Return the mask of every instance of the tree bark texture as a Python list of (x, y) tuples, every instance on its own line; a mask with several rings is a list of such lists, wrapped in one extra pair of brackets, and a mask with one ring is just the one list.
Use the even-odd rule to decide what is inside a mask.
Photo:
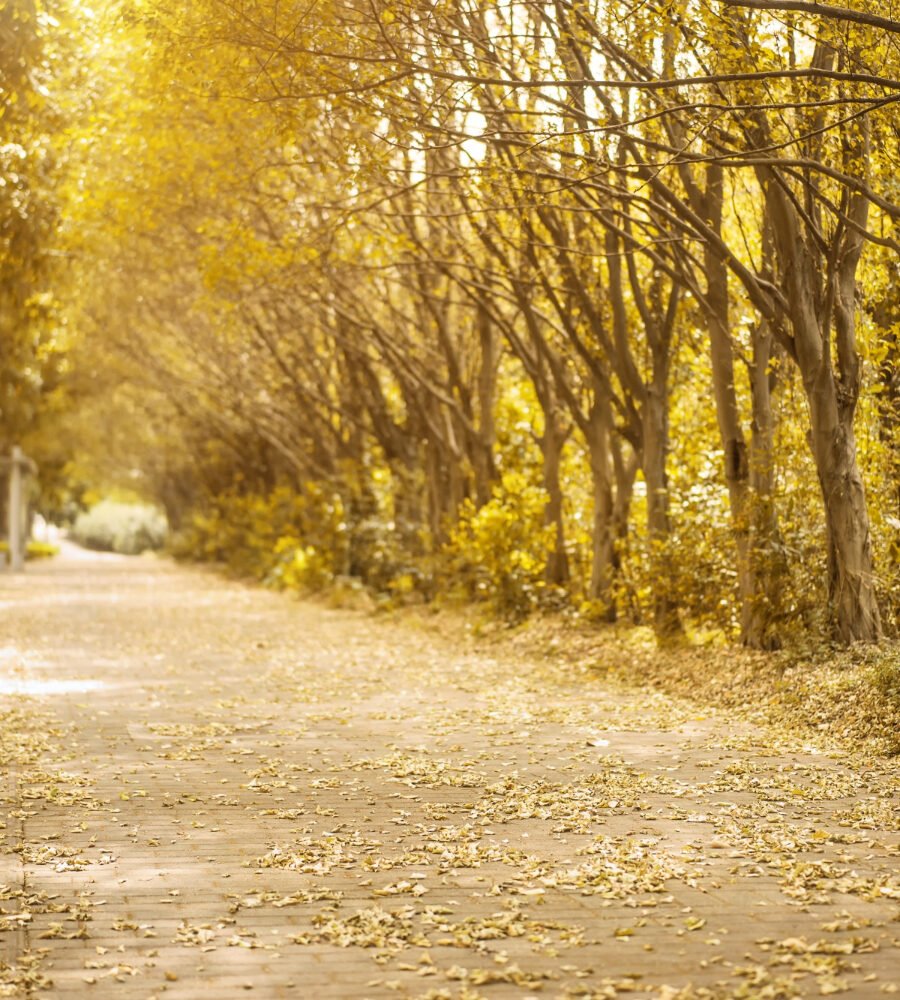
[[(823, 280), (817, 256), (804, 237), (795, 208), (778, 182), (771, 177), (765, 187), (782, 279), (789, 302), (794, 351), (809, 406), (810, 422), (808, 441), (815, 462), (824, 504), (828, 551), (828, 595), (834, 630), (840, 641), (877, 640), (881, 635), (881, 622), (876, 593), (870, 526), (863, 483), (858, 463), (853, 423), (859, 389), (859, 359), (855, 344), (855, 273), (863, 241), (857, 230), (847, 229), (836, 250), (836, 264)], [(851, 217), (855, 206), (858, 224), (865, 222), (865, 207), (861, 200), (847, 210)]]

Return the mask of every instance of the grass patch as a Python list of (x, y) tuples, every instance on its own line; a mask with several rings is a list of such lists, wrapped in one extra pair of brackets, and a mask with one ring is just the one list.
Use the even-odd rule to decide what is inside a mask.
[[(59, 554), (59, 547), (51, 543), (35, 541), (28, 541), (26, 549), (26, 560), (33, 560), (47, 558), (51, 558)], [(5, 562), (9, 551), (9, 547), (7, 541), (0, 541), (0, 552)]]

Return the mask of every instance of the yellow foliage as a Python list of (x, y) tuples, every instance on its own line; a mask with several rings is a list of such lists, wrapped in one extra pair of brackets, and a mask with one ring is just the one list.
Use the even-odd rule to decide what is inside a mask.
[(463, 503), (457, 525), (452, 530), (444, 550), (452, 580), (469, 598), (489, 601), (500, 613), (517, 617), (525, 614), (535, 606), (544, 587), (543, 575), (554, 540), (554, 528), (543, 523), (547, 498), (544, 490), (531, 484), (523, 473), (506, 473), (493, 490), (491, 500), (479, 509), (469, 499)]
[(215, 498), (205, 513), (194, 514), (191, 527), (176, 540), (173, 547), (178, 556), (222, 563), (238, 575), (254, 577), (279, 588), (294, 590), (321, 589), (341, 572), (346, 559), (346, 528), (341, 500), (315, 484), (306, 484), (303, 494), (284, 487), (277, 488), (267, 495), (228, 493)]

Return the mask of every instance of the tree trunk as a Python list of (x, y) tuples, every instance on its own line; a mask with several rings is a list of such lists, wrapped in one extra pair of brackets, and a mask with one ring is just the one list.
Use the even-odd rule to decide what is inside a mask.
[[(808, 437), (822, 492), (827, 530), (829, 607), (836, 636), (843, 642), (874, 641), (881, 637), (881, 621), (876, 597), (870, 526), (863, 483), (857, 460), (853, 422), (860, 385), (860, 365), (855, 343), (856, 267), (861, 253), (867, 206), (864, 198), (851, 195), (848, 213), (854, 220), (855, 228), (847, 228), (829, 263), (824, 285), (818, 255), (803, 234), (795, 208), (777, 182), (770, 178), (765, 188), (782, 278), (789, 303), (795, 359), (799, 368), (809, 406), (810, 422)], [(831, 320), (834, 328), (834, 358), (832, 354)]]
[(444, 529), (443, 519), (444, 505), (443, 500), (442, 463), (439, 449), (435, 441), (429, 435), (424, 442), (424, 468), (429, 530), (431, 547), (436, 550), (442, 543), (444, 539), (443, 535)]
[(404, 552), (415, 556), (422, 553), (422, 530), (424, 526), (423, 499), (424, 476), (422, 471), (420, 451), (417, 441), (409, 447), (407, 452), (390, 463), (392, 488), (393, 512), (393, 521)]
[(656, 379), (648, 388), (643, 407), (643, 438), (642, 465), (647, 493), (647, 527), (650, 555), (653, 601), (654, 628), (658, 637), (665, 641), (678, 635), (683, 631), (678, 614), (677, 602), (672, 593), (670, 556), (668, 550), (670, 532), (668, 482), (666, 469), (669, 441), (668, 407), (665, 380)]
[(592, 552), (591, 575), (588, 597), (602, 605), (601, 617), (609, 623), (617, 620), (617, 607), (614, 586), (619, 567), (619, 558), (616, 548), (615, 505), (613, 487), (613, 467), (611, 442), (612, 418), (608, 405), (595, 394), (595, 399), (590, 414), (591, 420), (587, 437), (592, 479), (593, 513), (592, 518)]
[(554, 527), (554, 544), (545, 569), (545, 583), (561, 586), (568, 582), (570, 574), (565, 542), (563, 495), (560, 470), (563, 447), (569, 431), (558, 419), (553, 410), (545, 413), (545, 428), (540, 440), (543, 482), (548, 498), (544, 512), (545, 524)]
[(744, 644), (754, 648), (771, 650), (781, 646), (778, 624), (783, 615), (783, 597), (787, 568), (777, 520), (774, 498), (774, 417), (771, 398), (773, 378), (770, 367), (774, 339), (767, 323), (760, 321), (752, 332), (753, 358), (750, 370), (752, 409), (752, 433), (749, 452), (750, 501), (747, 569), (752, 585), (751, 599), (742, 604), (742, 637)]
[(874, 641), (881, 637), (881, 619), (876, 596), (870, 528), (863, 484), (858, 464), (852, 423), (831, 419), (835, 408), (814, 395), (810, 400), (811, 430), (809, 436), (824, 500), (828, 551), (828, 595), (836, 636), (843, 642)]
[(478, 433), (472, 444), (472, 456), (476, 504), (480, 508), (490, 500), (493, 486), (497, 479), (497, 472), (494, 457), (495, 425), (494, 408), (498, 359), (500, 349), (487, 308), (480, 304), (477, 309), (477, 324), (480, 348), (480, 365), (478, 373)]
[[(760, 324), (754, 332), (754, 356), (751, 374), (753, 425), (749, 453), (743, 430), (735, 387), (734, 352), (730, 329), (728, 275), (727, 265), (710, 246), (704, 252), (704, 270), (707, 277), (706, 313), (717, 420), (724, 456), (724, 468), (736, 554), (742, 644), (761, 650), (779, 647), (777, 627), (784, 566), (773, 557), (777, 531), (772, 493), (773, 427), (768, 368), (772, 337), (766, 324)], [(704, 212), (717, 233), (721, 230), (723, 198), (723, 169), (716, 163), (708, 167)]]
[(882, 300), (876, 304), (872, 317), (880, 328), (878, 339), (884, 346), (884, 354), (878, 367), (879, 391), (875, 399), (879, 416), (879, 437), (885, 452), (885, 467), (884, 474), (888, 483), (892, 484), (892, 509), (888, 516), (888, 523), (893, 526), (887, 557), (895, 566), (900, 565), (900, 288), (894, 283)]

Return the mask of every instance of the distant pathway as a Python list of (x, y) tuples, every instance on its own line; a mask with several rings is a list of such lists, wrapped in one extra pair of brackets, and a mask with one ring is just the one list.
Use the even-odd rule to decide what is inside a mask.
[(453, 644), (419, 628), (298, 601), (149, 558), (76, 555), (67, 555), (0, 584), (0, 996), (225, 999), (239, 996), (333, 998), (717, 997), (880, 996), (900, 991), (900, 808), (896, 762), (844, 760), (651, 692), (635, 695), (610, 688), (583, 669), (490, 658), (464, 638)]

